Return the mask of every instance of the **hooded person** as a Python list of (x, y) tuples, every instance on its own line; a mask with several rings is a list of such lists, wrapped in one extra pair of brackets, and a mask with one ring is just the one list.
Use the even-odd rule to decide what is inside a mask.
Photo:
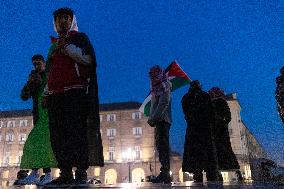
[(171, 183), (170, 170), (170, 151), (169, 136), (169, 132), (172, 120), (171, 115), (171, 84), (166, 73), (160, 66), (156, 65), (150, 69), (149, 73), (151, 89), (151, 95), (152, 93), (150, 112), (148, 122), (149, 126), (155, 127), (155, 143), (157, 150), (159, 154), (159, 160), (161, 164), (160, 173), (156, 178), (151, 181), (157, 183)]
[(218, 169), (215, 147), (212, 134), (212, 127), (213, 117), (214, 113), (212, 109), (212, 106), (209, 94), (205, 92), (201, 89), (201, 85), (199, 81), (195, 80), (190, 83), (190, 87), (188, 92), (183, 96), (182, 101), (182, 107), (187, 125), (184, 148), (184, 151), (182, 167), (183, 172), (193, 173), (193, 178), (195, 182), (203, 182), (203, 177), (202, 172), (204, 169), (208, 181), (217, 181)]
[[(92, 45), (86, 34), (78, 32), (77, 22), (74, 14), (72, 10), (68, 8), (60, 8), (53, 13), (54, 17), (54, 26), (55, 30), (58, 34), (58, 38), (52, 38), (52, 44), (49, 51), (46, 67), (48, 75), (47, 84), (45, 92), (45, 103), (48, 109), (50, 124), (50, 131), (51, 143), (54, 154), (58, 162), (58, 167), (61, 171), (59, 177), (51, 182), (50, 185), (73, 184), (71, 183), (87, 184), (87, 170), (89, 166), (104, 166), (102, 144), (100, 130), (98, 91), (96, 69), (96, 59), (94, 50)], [(75, 176), (75, 180), (73, 180), (72, 167), (76, 167)]]
[[(217, 87), (212, 87), (208, 92), (210, 96), (214, 113), (213, 132), (217, 155), (218, 165), (219, 170), (228, 171), (236, 171), (237, 176), (239, 181), (241, 181), (242, 177), (239, 170), (240, 168), (239, 164), (235, 155), (232, 149), (230, 139), (228, 128), (228, 125), (231, 120), (231, 114), (230, 109), (227, 102), (225, 98), (225, 94), (223, 90)], [(219, 177), (221, 181), (223, 180), (221, 174), (219, 174)]]

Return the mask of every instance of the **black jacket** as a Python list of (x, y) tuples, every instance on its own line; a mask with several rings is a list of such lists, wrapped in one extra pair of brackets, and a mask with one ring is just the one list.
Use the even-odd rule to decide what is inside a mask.
[(190, 89), (188, 93), (183, 96), (182, 101), (182, 106), (185, 117), (187, 123), (187, 127), (185, 139), (184, 149), (183, 162), (182, 166), (183, 172), (190, 172), (192, 173), (198, 170), (208, 170), (217, 169), (216, 150), (213, 141), (212, 134), (212, 130), (213, 115), (214, 115), (209, 94), (201, 90)]
[(218, 165), (220, 170), (226, 170), (239, 169), (240, 167), (236, 157), (232, 149), (230, 139), (228, 128), (228, 125), (231, 120), (231, 114), (230, 109), (225, 99), (220, 98), (212, 100), (212, 105), (214, 112), (214, 119), (213, 134), (214, 136), (217, 153)]
[(38, 108), (38, 99), (40, 90), (42, 86), (42, 78), (44, 77), (45, 73), (46, 72), (43, 72), (39, 73), (34, 70), (32, 70), (29, 76), (34, 78), (34, 82), (27, 82), (22, 89), (21, 92), (20, 96), (22, 100), (26, 101), (27, 100), (30, 98), (32, 98), (33, 102), (33, 112), (32, 110), (33, 116), (33, 123), (35, 124), (37, 121), (39, 117)]

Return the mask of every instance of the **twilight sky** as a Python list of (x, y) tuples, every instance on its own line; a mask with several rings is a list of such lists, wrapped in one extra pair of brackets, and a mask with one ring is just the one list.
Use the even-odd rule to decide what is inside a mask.
[[(165, 67), (175, 58), (190, 78), (200, 80), (205, 91), (216, 85), (222, 88), (228, 93), (236, 92), (242, 107), (241, 115), (245, 124), (263, 146), (271, 157), (279, 163), (284, 164), (284, 127), (277, 114), (274, 95), (275, 87), (275, 78), (284, 62), (284, 0), (237, 0), (233, 1), (225, 0), (208, 1), (192, 0), (91, 0), (44, 0), (40, 1), (32, 0), (14, 0), (12, 1), (0, 1), (0, 89), (0, 110), (31, 108), (31, 101), (25, 102), (20, 100), (19, 95), (21, 88), (24, 84), (32, 67), (31, 56), (36, 53), (41, 53), (46, 57), (50, 42), (49, 35), (57, 36), (53, 29), (52, 14), (55, 9), (68, 6), (74, 10), (78, 22), (79, 30), (86, 33), (91, 40), (96, 51), (98, 64), (99, 94), (101, 103), (132, 101), (142, 102), (149, 91), (148, 69), (155, 64)], [(183, 152), (184, 135), (186, 126), (182, 113), (180, 99), (187, 90), (187, 86), (174, 93), (172, 102), (174, 122), (171, 129), (171, 143), (173, 150)]]

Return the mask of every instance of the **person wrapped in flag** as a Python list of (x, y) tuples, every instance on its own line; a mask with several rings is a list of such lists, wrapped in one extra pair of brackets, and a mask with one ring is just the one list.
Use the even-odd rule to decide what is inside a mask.
[[(175, 60), (165, 69), (165, 73), (166, 73), (171, 84), (171, 91), (173, 92), (178, 89), (189, 84), (191, 81), (191, 80), (178, 64), (176, 60)], [(143, 102), (139, 110), (141, 112), (146, 116), (149, 116), (150, 111), (151, 101), (152, 96), (151, 91)]]
[(170, 170), (170, 153), (169, 136), (169, 132), (172, 120), (171, 115), (171, 84), (166, 73), (160, 66), (156, 65), (150, 69), (149, 74), (151, 86), (151, 95), (152, 93), (150, 112), (148, 120), (148, 124), (153, 127), (155, 127), (155, 143), (157, 150), (159, 154), (159, 160), (161, 164), (160, 173), (156, 178), (151, 181), (157, 183), (171, 183)]

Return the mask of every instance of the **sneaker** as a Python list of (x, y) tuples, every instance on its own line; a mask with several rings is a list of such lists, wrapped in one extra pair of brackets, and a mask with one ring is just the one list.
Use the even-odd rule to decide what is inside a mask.
[(21, 180), (19, 180), (18, 184), (21, 185), (28, 185), (37, 184), (40, 180), (39, 181), (39, 176), (38, 171), (32, 171), (30, 175), (25, 178)]
[(45, 173), (45, 174), (42, 180), (40, 180), (37, 184), (37, 185), (42, 186), (46, 184), (51, 182), (52, 180), (51, 173), (49, 172), (50, 173)]
[(171, 178), (169, 174), (166, 174), (160, 173), (157, 177), (151, 180), (152, 183), (163, 183), (167, 184), (171, 183)]

